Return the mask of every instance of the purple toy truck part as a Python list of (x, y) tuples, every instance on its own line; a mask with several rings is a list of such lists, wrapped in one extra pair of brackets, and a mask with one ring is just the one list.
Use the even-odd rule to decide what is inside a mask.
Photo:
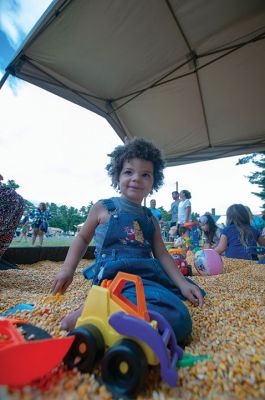
[(165, 318), (157, 312), (148, 310), (151, 320), (156, 320), (158, 324), (158, 330), (155, 330), (148, 322), (130, 315), (128, 315), (121, 311), (113, 314), (109, 319), (109, 323), (116, 331), (122, 335), (129, 336), (135, 339), (137, 339), (147, 344), (155, 353), (160, 363), (160, 373), (163, 380), (172, 387), (175, 387), (177, 382), (178, 376), (176, 366), (177, 361), (183, 357), (183, 349), (177, 345), (176, 338), (172, 328)]

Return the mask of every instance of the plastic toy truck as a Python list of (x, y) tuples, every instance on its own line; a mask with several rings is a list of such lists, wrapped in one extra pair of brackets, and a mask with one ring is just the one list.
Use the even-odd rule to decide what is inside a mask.
[[(101, 373), (103, 382), (110, 391), (120, 396), (132, 395), (136, 393), (144, 381), (148, 366), (160, 365), (161, 378), (172, 387), (176, 386), (178, 377), (176, 367), (177, 361), (183, 357), (183, 351), (177, 344), (175, 335), (170, 325), (160, 314), (153, 311), (147, 311), (142, 281), (140, 277), (120, 272), (113, 281), (103, 281), (101, 286), (93, 286), (88, 294), (82, 314), (78, 320), (75, 328), (68, 335), (74, 335), (75, 339), (64, 361), (70, 368), (76, 367), (82, 372), (91, 372), (99, 359), (101, 362)], [(121, 294), (124, 284), (135, 284), (137, 304), (133, 304)]]

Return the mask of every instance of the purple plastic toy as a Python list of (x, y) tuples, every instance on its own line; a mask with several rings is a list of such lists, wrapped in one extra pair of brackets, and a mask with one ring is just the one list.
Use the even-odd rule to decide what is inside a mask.
[(116, 331), (122, 335), (129, 336), (142, 341), (148, 345), (155, 353), (160, 363), (160, 373), (163, 380), (172, 387), (175, 387), (177, 382), (178, 376), (176, 368), (177, 361), (183, 357), (183, 352), (182, 348), (178, 346), (174, 332), (167, 320), (160, 314), (154, 311), (148, 310), (151, 320), (156, 320), (158, 324), (158, 330), (156, 330), (146, 321), (124, 313), (125, 312), (115, 312), (109, 319), (109, 323)]

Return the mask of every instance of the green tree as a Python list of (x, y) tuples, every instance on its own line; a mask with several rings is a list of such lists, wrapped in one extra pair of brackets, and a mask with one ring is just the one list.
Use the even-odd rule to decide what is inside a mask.
[(6, 184), (3, 184), (3, 186), (14, 189), (15, 190), (20, 187), (18, 184), (16, 184), (14, 180), (8, 180)]
[(82, 223), (83, 222), (86, 220), (88, 213), (89, 215), (90, 210), (93, 206), (93, 202), (91, 202), (87, 205), (89, 206), (82, 206), (79, 210), (79, 214), (83, 219)]
[(192, 212), (191, 217), (192, 222), (195, 222), (199, 220), (200, 215), (196, 212)]
[(170, 213), (169, 215), (168, 211), (165, 210), (163, 206), (162, 206), (160, 207), (159, 208), (160, 212), (161, 210), (162, 217), (164, 221), (169, 221), (171, 220)]
[(262, 190), (259, 192), (252, 192), (252, 195), (253, 194), (260, 198), (263, 202), (262, 206), (263, 210), (262, 212), (265, 213), (265, 152), (260, 152), (258, 153), (254, 153), (245, 157), (239, 159), (236, 165), (240, 165), (245, 164), (251, 162), (257, 167), (259, 168), (259, 170), (252, 173), (251, 175), (247, 176), (248, 179), (251, 184), (255, 184)]

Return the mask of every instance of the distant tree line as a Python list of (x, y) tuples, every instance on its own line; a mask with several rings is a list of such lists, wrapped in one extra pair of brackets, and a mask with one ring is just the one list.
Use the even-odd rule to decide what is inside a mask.
[[(84, 222), (94, 202), (90, 202), (87, 206), (83, 206), (79, 209), (72, 207), (68, 207), (64, 205), (59, 206), (54, 203), (46, 203), (51, 213), (52, 217), (49, 222), (50, 226), (59, 228), (65, 231), (76, 231), (78, 225)], [(260, 152), (251, 154), (238, 160), (237, 165), (244, 164), (251, 162), (259, 169), (247, 177), (251, 184), (255, 184), (260, 188), (260, 192), (251, 192), (256, 196), (260, 198), (263, 202), (262, 209), (265, 214), (265, 152)], [(20, 186), (13, 180), (8, 180), (6, 184), (2, 184), (16, 190)], [(162, 218), (166, 221), (170, 221), (170, 215), (163, 207), (159, 207), (162, 214)], [(25, 209), (30, 213), (35, 208), (34, 204), (27, 200), (25, 200)], [(199, 213), (192, 213), (192, 221), (196, 221), (199, 216)]]

